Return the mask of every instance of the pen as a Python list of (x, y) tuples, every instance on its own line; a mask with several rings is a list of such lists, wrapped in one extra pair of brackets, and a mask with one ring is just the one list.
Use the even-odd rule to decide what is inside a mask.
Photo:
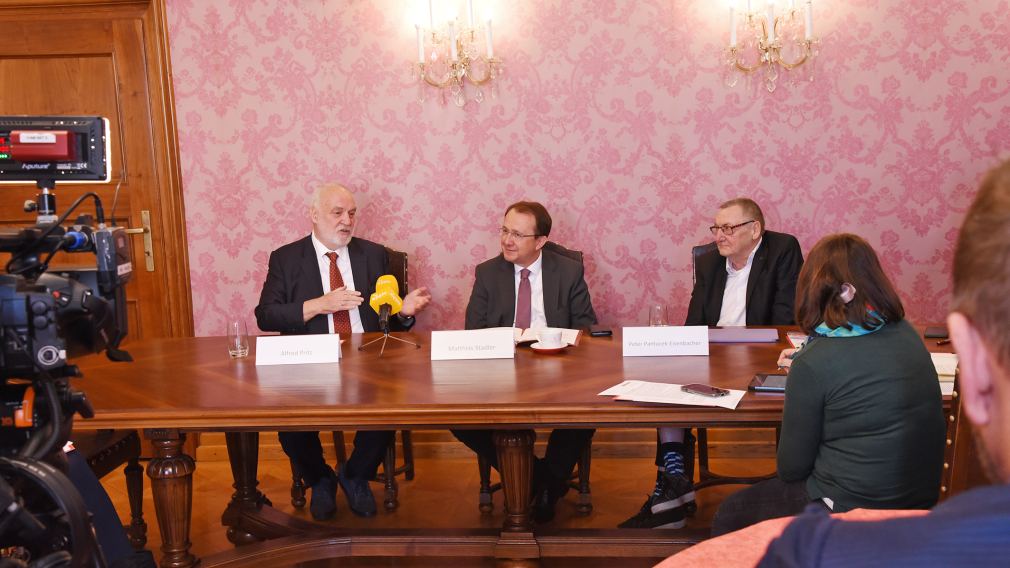
[(941, 339), (936, 342), (936, 345), (940, 346), (949, 344), (952, 340), (948, 338), (945, 339)]

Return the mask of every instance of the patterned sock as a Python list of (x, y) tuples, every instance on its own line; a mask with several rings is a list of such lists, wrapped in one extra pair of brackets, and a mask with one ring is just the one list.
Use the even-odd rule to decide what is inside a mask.
[(674, 475), (685, 475), (684, 459), (680, 452), (674, 451), (669, 451), (664, 454), (664, 467), (667, 473)]
[(680, 442), (666, 442), (659, 444), (658, 453), (662, 459), (662, 466), (665, 471), (672, 475), (686, 475), (684, 455), (688, 452), (688, 444)]

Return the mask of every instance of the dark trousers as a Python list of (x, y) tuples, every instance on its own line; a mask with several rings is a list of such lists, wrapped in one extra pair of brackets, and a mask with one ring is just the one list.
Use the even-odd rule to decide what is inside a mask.
[[(590, 443), (595, 431), (591, 429), (556, 429), (550, 434), (543, 460), (536, 460), (534, 467), (534, 483), (545, 484), (552, 490), (567, 487), (567, 483), (586, 446)], [(452, 430), (453, 435), (461, 442), (487, 461), (495, 470), (499, 469), (497, 450), (493, 438), (493, 430)], [(534, 486), (534, 490), (542, 488)]]
[[(279, 432), (279, 440), (284, 451), (291, 460), (306, 486), (311, 486), (328, 473), (329, 467), (324, 460), (322, 447), (317, 432)], [(344, 467), (344, 474), (349, 478), (373, 479), (376, 475), (378, 466), (383, 461), (387, 447), (396, 433), (392, 431), (359, 431), (355, 434), (353, 450)]]
[[(713, 519), (712, 536), (719, 536), (770, 519), (796, 515), (802, 512), (812, 501), (806, 489), (806, 481), (785, 482), (777, 477), (759, 482), (726, 498), (719, 507)], [(827, 509), (822, 500), (816, 500), (822, 504)]]
[(69, 466), (67, 476), (81, 496), (88, 511), (92, 515), (91, 519), (97, 542), (106, 561), (110, 565), (121, 562), (126, 562), (135, 555), (134, 550), (128, 540), (119, 517), (107, 493), (79, 451), (74, 450), (66, 454)]

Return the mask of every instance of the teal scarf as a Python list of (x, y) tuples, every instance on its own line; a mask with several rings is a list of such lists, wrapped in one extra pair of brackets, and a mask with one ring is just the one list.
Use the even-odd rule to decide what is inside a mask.
[(883, 327), (886, 321), (876, 310), (868, 309), (868, 314), (874, 318), (881, 322), (881, 323), (868, 329), (856, 324), (849, 322), (850, 330), (843, 326), (835, 328), (829, 328), (825, 322), (820, 323), (814, 330), (816, 335), (826, 337), (856, 337), (866, 335), (877, 331)]

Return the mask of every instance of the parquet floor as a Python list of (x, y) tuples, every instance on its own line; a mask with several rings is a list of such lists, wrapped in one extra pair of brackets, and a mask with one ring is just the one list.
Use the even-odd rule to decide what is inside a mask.
[[(504, 516), (501, 494), (495, 493), (495, 510), (489, 515), (482, 515), (477, 506), (479, 479), (475, 459), (452, 458), (416, 459), (416, 478), (411, 481), (400, 480), (400, 507), (390, 514), (382, 510), (380, 484), (371, 486), (379, 499), (380, 512), (376, 517), (365, 519), (356, 517), (349, 511), (342, 493), (338, 493), (338, 513), (333, 523), (347, 527), (391, 528), (420, 527), (445, 528), (500, 527)], [(592, 494), (594, 509), (587, 517), (575, 512), (574, 491), (560, 502), (552, 526), (563, 528), (612, 528), (638, 510), (652, 486), (656, 470), (650, 458), (594, 458), (592, 464)], [(199, 557), (231, 549), (219, 517), (230, 499), (232, 480), (228, 461), (199, 461), (194, 476), (192, 550)], [(290, 471), (287, 460), (261, 460), (259, 468), (260, 488), (279, 510), (309, 518), (307, 508), (298, 511), (289, 502)], [(708, 526), (720, 500), (740, 486), (717, 486), (698, 492), (698, 512), (689, 522), (689, 527)], [(721, 473), (741, 475), (757, 475), (774, 471), (774, 461), (770, 459), (713, 460), (712, 469)], [(118, 471), (101, 480), (125, 522), (130, 519), (124, 479)], [(148, 524), (148, 547), (160, 558), (160, 539), (149, 485), (145, 479), (145, 519)], [(437, 566), (446, 564), (435, 559), (414, 562), (401, 559), (361, 559), (349, 564), (343, 560), (341, 566)], [(472, 564), (452, 559), (453, 568), (468, 566), (494, 566), (494, 561), (474, 560)], [(621, 561), (621, 566), (636, 565), (626, 558)], [(579, 566), (612, 565), (581, 562)], [(567, 566), (572, 564), (561, 562), (546, 565)]]

